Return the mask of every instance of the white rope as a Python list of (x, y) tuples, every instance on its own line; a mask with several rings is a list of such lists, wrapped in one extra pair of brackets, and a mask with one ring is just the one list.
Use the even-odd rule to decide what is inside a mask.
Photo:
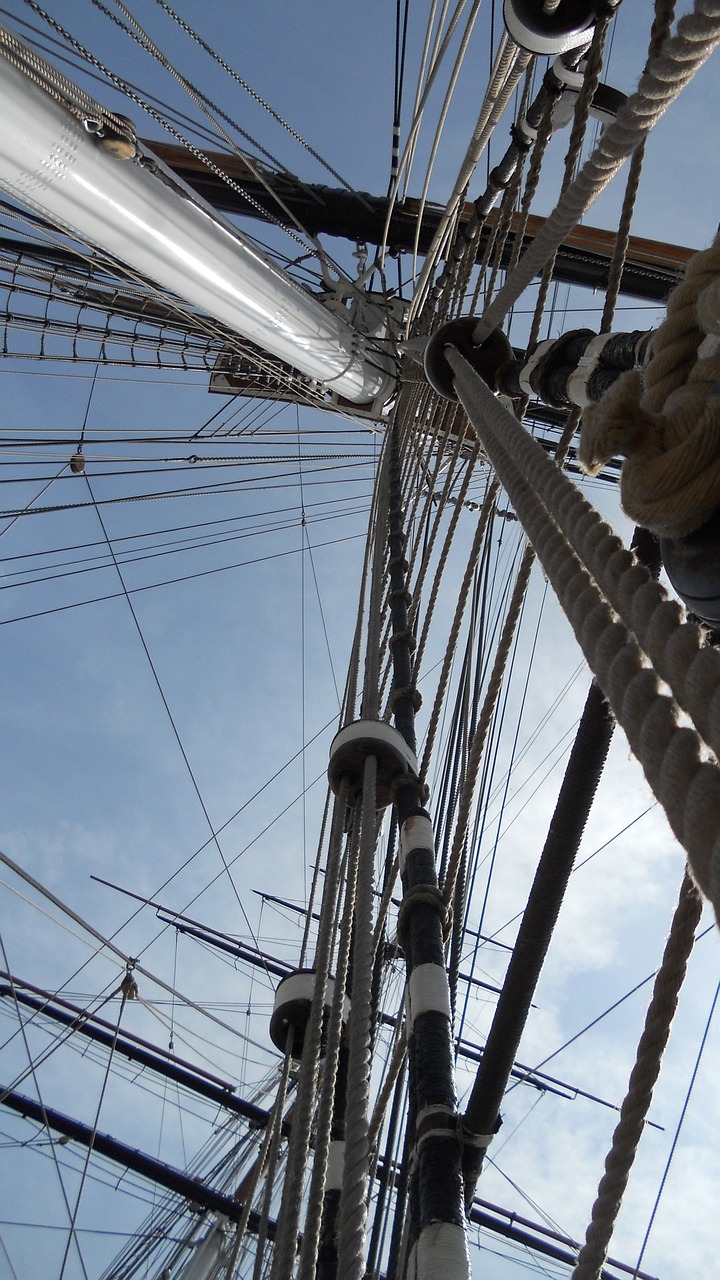
[[(486, 415), (492, 410), (503, 433), (503, 446), (533, 488), (580, 559), (584, 562), (604, 595), (634, 635), (660, 676), (669, 686), (678, 705), (687, 713), (711, 750), (720, 758), (720, 652), (704, 643), (699, 627), (684, 621), (684, 611), (651, 576), (565, 474), (551, 464), (532, 439), (488, 391)], [(505, 427), (509, 420), (515, 426), (512, 432)]]
[(703, 906), (702, 899), (687, 873), (684, 878), (660, 968), (656, 976), (652, 996), (619, 1120), (617, 1124), (587, 1231), (571, 1280), (599, 1280), (617, 1217), (645, 1123), (687, 968)]
[(695, 10), (679, 19), (676, 35), (665, 42), (660, 53), (639, 80), (638, 89), (621, 108), (616, 119), (605, 129), (595, 150), (564, 194), (514, 271), (481, 318), (473, 336), (475, 343), (481, 343), (494, 328), (500, 325), (513, 305), (619, 169), (624, 161), (649, 132), (712, 53), (720, 38), (720, 0), (697, 0)]
[(315, 961), (315, 986), (310, 1015), (305, 1035), (298, 1090), (287, 1156), (286, 1173), (276, 1235), (271, 1280), (287, 1280), (293, 1273), (303, 1193), (304, 1175), (309, 1153), (311, 1125), (316, 1095), (326, 990), (334, 932), (335, 908), (338, 894), (343, 832), (349, 786), (347, 778), (343, 778), (334, 808)]
[(423, 302), (444, 241), (463, 195), (493, 132), (532, 56), (521, 49), (505, 36), (498, 51), (490, 82), (476, 126), (451, 195), (425, 258), (423, 268), (414, 295), (409, 318), (415, 318)]
[(461, 42), (440, 113), (427, 165), (422, 191), (420, 196), (412, 259), (412, 276), (417, 275), (417, 260), (419, 249), (419, 241), (429, 187), (442, 135), (457, 82), (480, 7), (480, 2), (474, 4), (463, 34)]
[(489, 728), (493, 718), (535, 559), (535, 553), (532, 546), (527, 545), (520, 566), (495, 656), (493, 667), (479, 719), (471, 743), (461, 789), (457, 819), (454, 832), (452, 850), (442, 887), (444, 900), (448, 905), (454, 900), (460, 867), (462, 861), (479, 772), (479, 768)]
[(297, 1280), (315, 1280), (324, 1198), (328, 1177), (333, 1119), (333, 1110), (340, 1049), (343, 1033), (348, 969), (353, 930), (357, 877), (361, 847), (360, 830), (353, 834), (349, 853), (340, 946), (336, 967), (333, 997), (327, 1033), (327, 1042), (322, 1083), (317, 1112), (317, 1128), (314, 1141), (314, 1155)]
[[(580, 559), (545, 508), (537, 490), (538, 467), (533, 466), (533, 480), (527, 479), (507, 449), (508, 441), (523, 448), (529, 437), (452, 347), (446, 353), (459, 390), (495, 468), (532, 543), (590, 665), (634, 751), (657, 798), (664, 807), (670, 826), (688, 854), (691, 870), (703, 892), (712, 900), (717, 913), (720, 909), (720, 769), (708, 760), (704, 744), (696, 730), (681, 727), (679, 706), (666, 692), (634, 635), (611, 608), (587, 566)], [(709, 705), (720, 703), (720, 688), (708, 682), (703, 692)], [(534, 442), (530, 442), (552, 472), (555, 468)], [(706, 670), (705, 650), (694, 663)]]
[(369, 1134), (369, 1093), (371, 1064), (372, 986), (374, 953), (372, 920), (373, 908), (374, 861), (376, 838), (376, 786), (377, 764), (375, 757), (369, 756), (365, 761), (362, 808), (362, 828), (355, 917), (353, 956), (352, 1006), (348, 1030), (349, 1035), (346, 1141), (343, 1187), (338, 1215), (338, 1275), (345, 1280), (361, 1280), (365, 1272), (364, 1252), (370, 1155)]
[[(414, 151), (426, 104), (448, 47), (461, 16), (467, 0), (458, 0), (458, 4), (428, 75), (425, 86), (416, 107), (408, 138), (400, 158), (396, 177), (389, 197), (385, 225), (383, 230), (380, 266), (384, 266), (386, 248), (392, 214), (395, 206), (402, 177)], [(474, 9), (482, 0), (474, 0)]]
[(432, 756), (438, 726), (443, 708), (458, 639), (473, 579), (485, 539), (490, 519), (494, 512), (499, 485), (493, 478), (489, 485), (480, 515), (458, 596), (455, 613), (445, 648), (442, 670), (438, 681), (437, 690), (426, 737), (424, 752), (420, 769), (420, 778), (426, 780)]

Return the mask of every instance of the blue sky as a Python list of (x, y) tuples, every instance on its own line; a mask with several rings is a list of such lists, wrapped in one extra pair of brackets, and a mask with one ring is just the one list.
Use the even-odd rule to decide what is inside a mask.
[[(261, 902), (254, 889), (302, 901), (316, 853), (327, 750), (338, 711), (333, 672), (341, 689), (350, 642), (376, 438), (345, 421), (286, 407), (249, 441), (231, 435), (202, 446), (205, 458), (303, 451), (302, 484), (296, 462), (207, 472), (207, 481), (257, 479), (244, 494), (101, 507), (112, 542), (141, 533), (154, 542), (196, 534), (176, 527), (218, 520), (221, 535), (282, 518), (286, 526), (124, 569), (130, 589), (211, 569), (224, 571), (140, 592), (133, 597), (145, 642), (208, 813), (217, 828), (242, 808), (221, 838), (234, 883), (260, 946), (294, 962), (301, 941), (297, 918)], [(0, 847), (108, 936), (131, 915), (126, 900), (89, 880), (94, 873), (181, 910), (200, 893), (189, 913), (248, 940), (248, 927), (216, 850), (207, 846), (207, 824), (125, 599), (115, 598), (51, 614), (44, 610), (119, 591), (116, 571), (108, 565), (97, 572), (3, 592), (7, 618), (44, 613), (0, 628), (3, 719), (7, 741)], [(577, 873), (522, 1050), (522, 1061), (539, 1062), (653, 970), (680, 880), (682, 854), (652, 804), (619, 733), (581, 857), (608, 847)], [(385, 4), (298, 7), (276, 0), (251, 19), (226, 7), (184, 3), (180, 12), (354, 186), (382, 195), (387, 186), (391, 120), (393, 15)], [(204, 482), (195, 464), (151, 478), (122, 475), (136, 464), (104, 460), (135, 455), (134, 446), (102, 444), (129, 431), (188, 439), (220, 408), (203, 375), (101, 368), (89, 402), (93, 367), (6, 360), (2, 420), (9, 435), (78, 437), (87, 411), (88, 475), (98, 499)], [(587, 679), (577, 649), (538, 573), (525, 610), (497, 766), (498, 797), (508, 767), (535, 628), (540, 634), (517, 742), (528, 751), (513, 772), (498, 845), (503, 870), (491, 887), (484, 927), (509, 942), (552, 808), (572, 727), (583, 705)], [(177, 1050), (251, 1087), (276, 1063), (266, 1035), (272, 992), (264, 974), (236, 972), (186, 939), (177, 940), (147, 910), (118, 934), (118, 945), (235, 1028), (235, 1034), (162, 1002), (168, 997), (144, 979), (145, 1005), (127, 1009), (127, 1028), (166, 1044), (173, 1013)], [(517, 1088), (508, 1100), (504, 1130), (480, 1194), (535, 1219), (542, 1213), (571, 1235), (583, 1232), (615, 1114), (581, 1099), (562, 1101)], [(699, 144), (719, 91), (710, 65), (652, 138), (634, 230), (641, 235), (700, 247), (713, 237), (717, 220), (717, 159)], [(706, 1050), (686, 1131), (643, 1266), (665, 1280), (714, 1269), (713, 1208), (717, 1188), (715, 1040)], [(666, 1132), (648, 1131), (613, 1253), (631, 1263), (636, 1259), (715, 986), (717, 941), (711, 934), (699, 945), (653, 1116)], [(42, 986), (67, 988), (81, 1004), (118, 984), (116, 961), (93, 954), (86, 937), (45, 903), (50, 920), (18, 896), (37, 897), (6, 871), (3, 932), (11, 970)], [(46, 1149), (22, 1151), (6, 1149), (14, 1194), (3, 1217), (59, 1229), (0, 1227), (16, 1276), (47, 1275), (59, 1274), (68, 1217)], [(205, 1107), (178, 1118), (173, 1098), (112, 1078), (99, 1127), (180, 1165), (210, 1136), (216, 1116)], [(146, 3), (136, 12), (173, 59), (289, 167), (310, 181), (334, 180)], [(646, 998), (641, 992), (549, 1064), (548, 1071), (617, 1103), (622, 1097)], [(58, 18), (120, 72), (189, 110), (181, 92), (93, 8), (79, 1), (56, 7)], [(446, 130), (430, 196), (442, 200), (455, 179), (487, 72), (491, 12), (487, 7)], [(92, 1182), (83, 1194), (81, 1247), (90, 1275), (101, 1274), (120, 1241), (96, 1235), (99, 1221), (118, 1231), (134, 1231), (148, 1205)], [(96, 513), (85, 510), (21, 517), (1, 538), (5, 558), (104, 540)], [(41, 1070), (47, 1104), (92, 1118), (102, 1078), (102, 1063), (57, 1052)], [(649, 7), (620, 10), (607, 79), (629, 91), (643, 63)], [(39, 462), (8, 456), (3, 511), (23, 507), (61, 467), (71, 449), (54, 445)], [(474, 525), (464, 518), (428, 655), (428, 687), (439, 658)], [(601, 299), (559, 288), (555, 326), (597, 325)], [(87, 501), (85, 480), (56, 481), (39, 503)], [(476, 1273), (514, 1280), (522, 1266), (480, 1251)], [(612, 227), (621, 196), (616, 183), (588, 216), (588, 223)], [(549, 212), (564, 143), (558, 138), (537, 211)], [(508, 523), (498, 553), (499, 592), (519, 535)], [(470, 1007), (465, 1035), (484, 1033), (492, 1008), (478, 998)], [(660, 314), (654, 308), (622, 312), (621, 328), (653, 326)], [(186, 457), (190, 448), (174, 442), (138, 449), (145, 458)], [(502, 954), (488, 948), (478, 973), (492, 983), (502, 978)], [(587, 490), (622, 529), (614, 496), (595, 483)], [(24, 1048), (17, 1038), (7, 1050), (4, 1079), (24, 1067)], [(406, 97), (411, 100), (421, 33), (412, 28)], [(354, 455), (341, 483), (337, 461), (312, 460), (324, 451)], [(3, 1115), (2, 1132), (26, 1137), (27, 1128)], [(77, 1171), (81, 1159), (65, 1146), (55, 1151)], [(299, 522), (305, 501), (312, 561)], [(500, 158), (508, 135), (504, 126), (490, 156)], [(350, 269), (350, 246), (330, 246)], [(14, 1274), (0, 1250), (0, 1279)], [(83, 1274), (73, 1251), (66, 1275)], [(530, 740), (560, 698), (535, 745)], [(483, 1235), (484, 1251), (502, 1247)], [(409, 188), (421, 186), (421, 164)]]

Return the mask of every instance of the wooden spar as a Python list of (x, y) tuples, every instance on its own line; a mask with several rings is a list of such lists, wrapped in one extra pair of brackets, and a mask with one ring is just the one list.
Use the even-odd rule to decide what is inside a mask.
[[(264, 213), (276, 213), (277, 205), (271, 192), (275, 192), (312, 235), (323, 234), (376, 243), (381, 241), (387, 212), (387, 199), (300, 182), (292, 176), (262, 169), (263, 182), (258, 181), (256, 161), (252, 170), (241, 156), (209, 151), (208, 155), (213, 165), (242, 185), (254, 202), (244, 199), (183, 147), (154, 141), (148, 144), (168, 167), (217, 209), (263, 219)], [(678, 282), (695, 250), (631, 235), (622, 284), (622, 293), (651, 301), (664, 301), (672, 287)], [(553, 274), (555, 280), (598, 288), (607, 283), (607, 274), (616, 238), (614, 231), (579, 225), (569, 234), (559, 251)], [(421, 202), (408, 198), (398, 205), (391, 218), (388, 244), (393, 252), (413, 250)], [(429, 247), (443, 211), (439, 204), (425, 203), (418, 247), (422, 255)], [(531, 214), (527, 222), (526, 245), (536, 236), (546, 220)], [(507, 266), (519, 218), (514, 214), (502, 266)], [(469, 201), (461, 208), (460, 223), (468, 223), (475, 209)], [(479, 238), (477, 256), (481, 261), (487, 241), (487, 230)], [(491, 229), (499, 215), (495, 209), (487, 217), (487, 227)]]

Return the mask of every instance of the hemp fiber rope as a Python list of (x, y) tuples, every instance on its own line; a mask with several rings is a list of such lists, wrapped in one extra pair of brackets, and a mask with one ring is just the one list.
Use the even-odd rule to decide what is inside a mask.
[(611, 456), (626, 455), (621, 477), (621, 500), (624, 511), (640, 525), (663, 537), (680, 538), (700, 528), (720, 505), (720, 351), (717, 301), (720, 272), (720, 234), (711, 247), (691, 258), (684, 280), (669, 296), (666, 319), (654, 335), (651, 359), (643, 375), (633, 370), (622, 375), (597, 405), (589, 406), (584, 415), (579, 458), (584, 469), (595, 475)]
[(720, 39), (720, 0), (697, 0), (694, 11), (679, 20), (676, 35), (665, 42), (660, 53), (640, 79), (637, 90), (621, 108), (616, 119), (605, 129), (595, 150), (564, 194), (512, 274), (482, 316), (473, 335), (473, 341), (479, 345), (495, 327), (500, 326), (510, 309), (622, 165), (708, 58)]
[(287, 1156), (282, 1200), (276, 1233), (271, 1280), (286, 1280), (293, 1274), (303, 1196), (304, 1175), (309, 1152), (312, 1117), (316, 1096), (326, 988), (331, 959), (335, 909), (338, 898), (343, 831), (349, 788), (348, 779), (344, 776), (334, 806), (327, 861), (325, 883), (314, 966), (315, 972), (314, 996), (306, 1032), (295, 1108)]
[(365, 1272), (364, 1250), (370, 1158), (369, 1127), (369, 1094), (371, 1066), (373, 947), (374, 862), (376, 841), (376, 792), (377, 760), (372, 754), (365, 759), (363, 783), (362, 820), (355, 914), (352, 987), (352, 1005), (348, 1030), (349, 1053), (348, 1060), (346, 1139), (342, 1194), (338, 1214), (338, 1274), (345, 1280), (361, 1280)]
[[(720, 769), (708, 760), (703, 741), (696, 729), (681, 727), (678, 703), (663, 691), (664, 671), (647, 666), (652, 655), (640, 647), (638, 628), (619, 617), (598, 584), (597, 575), (607, 557), (607, 546), (601, 543), (591, 565), (583, 562), (539, 496), (538, 477), (556, 492), (562, 490), (577, 514), (584, 505), (585, 511), (575, 522), (580, 533), (589, 524), (603, 523), (571, 482), (561, 474), (452, 347), (445, 349), (458, 389), (500, 478), (550, 580), (590, 666), (668, 818), (671, 827), (688, 854), (691, 870), (702, 890), (720, 915)], [(720, 721), (720, 655), (700, 643), (700, 632), (688, 624), (677, 627), (678, 608), (667, 600), (652, 610), (658, 628), (645, 627), (653, 648), (657, 646), (664, 660), (671, 657), (674, 676), (686, 674), (681, 692), (702, 710), (698, 724), (708, 743)], [(639, 586), (638, 577), (648, 572), (630, 559), (630, 572), (622, 573), (625, 612), (634, 618), (637, 597), (646, 605), (649, 585)], [(695, 648), (695, 655), (688, 664), (686, 646)], [(611, 534), (611, 550), (618, 541)], [(563, 501), (556, 505), (562, 517)]]
[(522, 473), (607, 600), (633, 634), (659, 675), (669, 686), (677, 703), (692, 719), (699, 734), (720, 760), (720, 653), (704, 643), (698, 627), (683, 621), (684, 613), (602, 519), (573, 483), (547, 460), (542, 450), (493, 397), (483, 383), (480, 393), (486, 404), (486, 419), (491, 413), (496, 425), (488, 428), (502, 430), (502, 446)]
[(686, 871), (661, 963), (656, 978), (628, 1087), (617, 1124), (587, 1231), (571, 1280), (599, 1280), (606, 1257), (614, 1226), (642, 1134), (687, 968), (703, 906), (702, 897)]
[(361, 850), (360, 824), (356, 822), (350, 844), (339, 948), (336, 965), (333, 996), (329, 1019), (322, 1082), (317, 1110), (316, 1127), (313, 1142), (313, 1163), (298, 1271), (298, 1280), (315, 1280), (323, 1216), (330, 1147), (334, 1122), (334, 1104), (341, 1043), (344, 1031), (343, 1016), (345, 1006), (350, 953), (352, 942), (358, 868)]

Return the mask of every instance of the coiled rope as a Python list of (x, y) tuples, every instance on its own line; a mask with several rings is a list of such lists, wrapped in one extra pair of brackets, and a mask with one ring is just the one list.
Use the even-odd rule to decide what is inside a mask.
[(666, 318), (653, 338), (653, 354), (643, 376), (637, 370), (623, 374), (598, 404), (587, 408), (584, 418), (579, 458), (584, 468), (594, 475), (611, 456), (626, 455), (621, 478), (621, 500), (625, 512), (639, 524), (662, 537), (681, 538), (700, 528), (720, 505), (720, 360), (718, 291), (720, 280), (720, 234), (711, 247), (692, 258), (683, 281), (670, 295)]

